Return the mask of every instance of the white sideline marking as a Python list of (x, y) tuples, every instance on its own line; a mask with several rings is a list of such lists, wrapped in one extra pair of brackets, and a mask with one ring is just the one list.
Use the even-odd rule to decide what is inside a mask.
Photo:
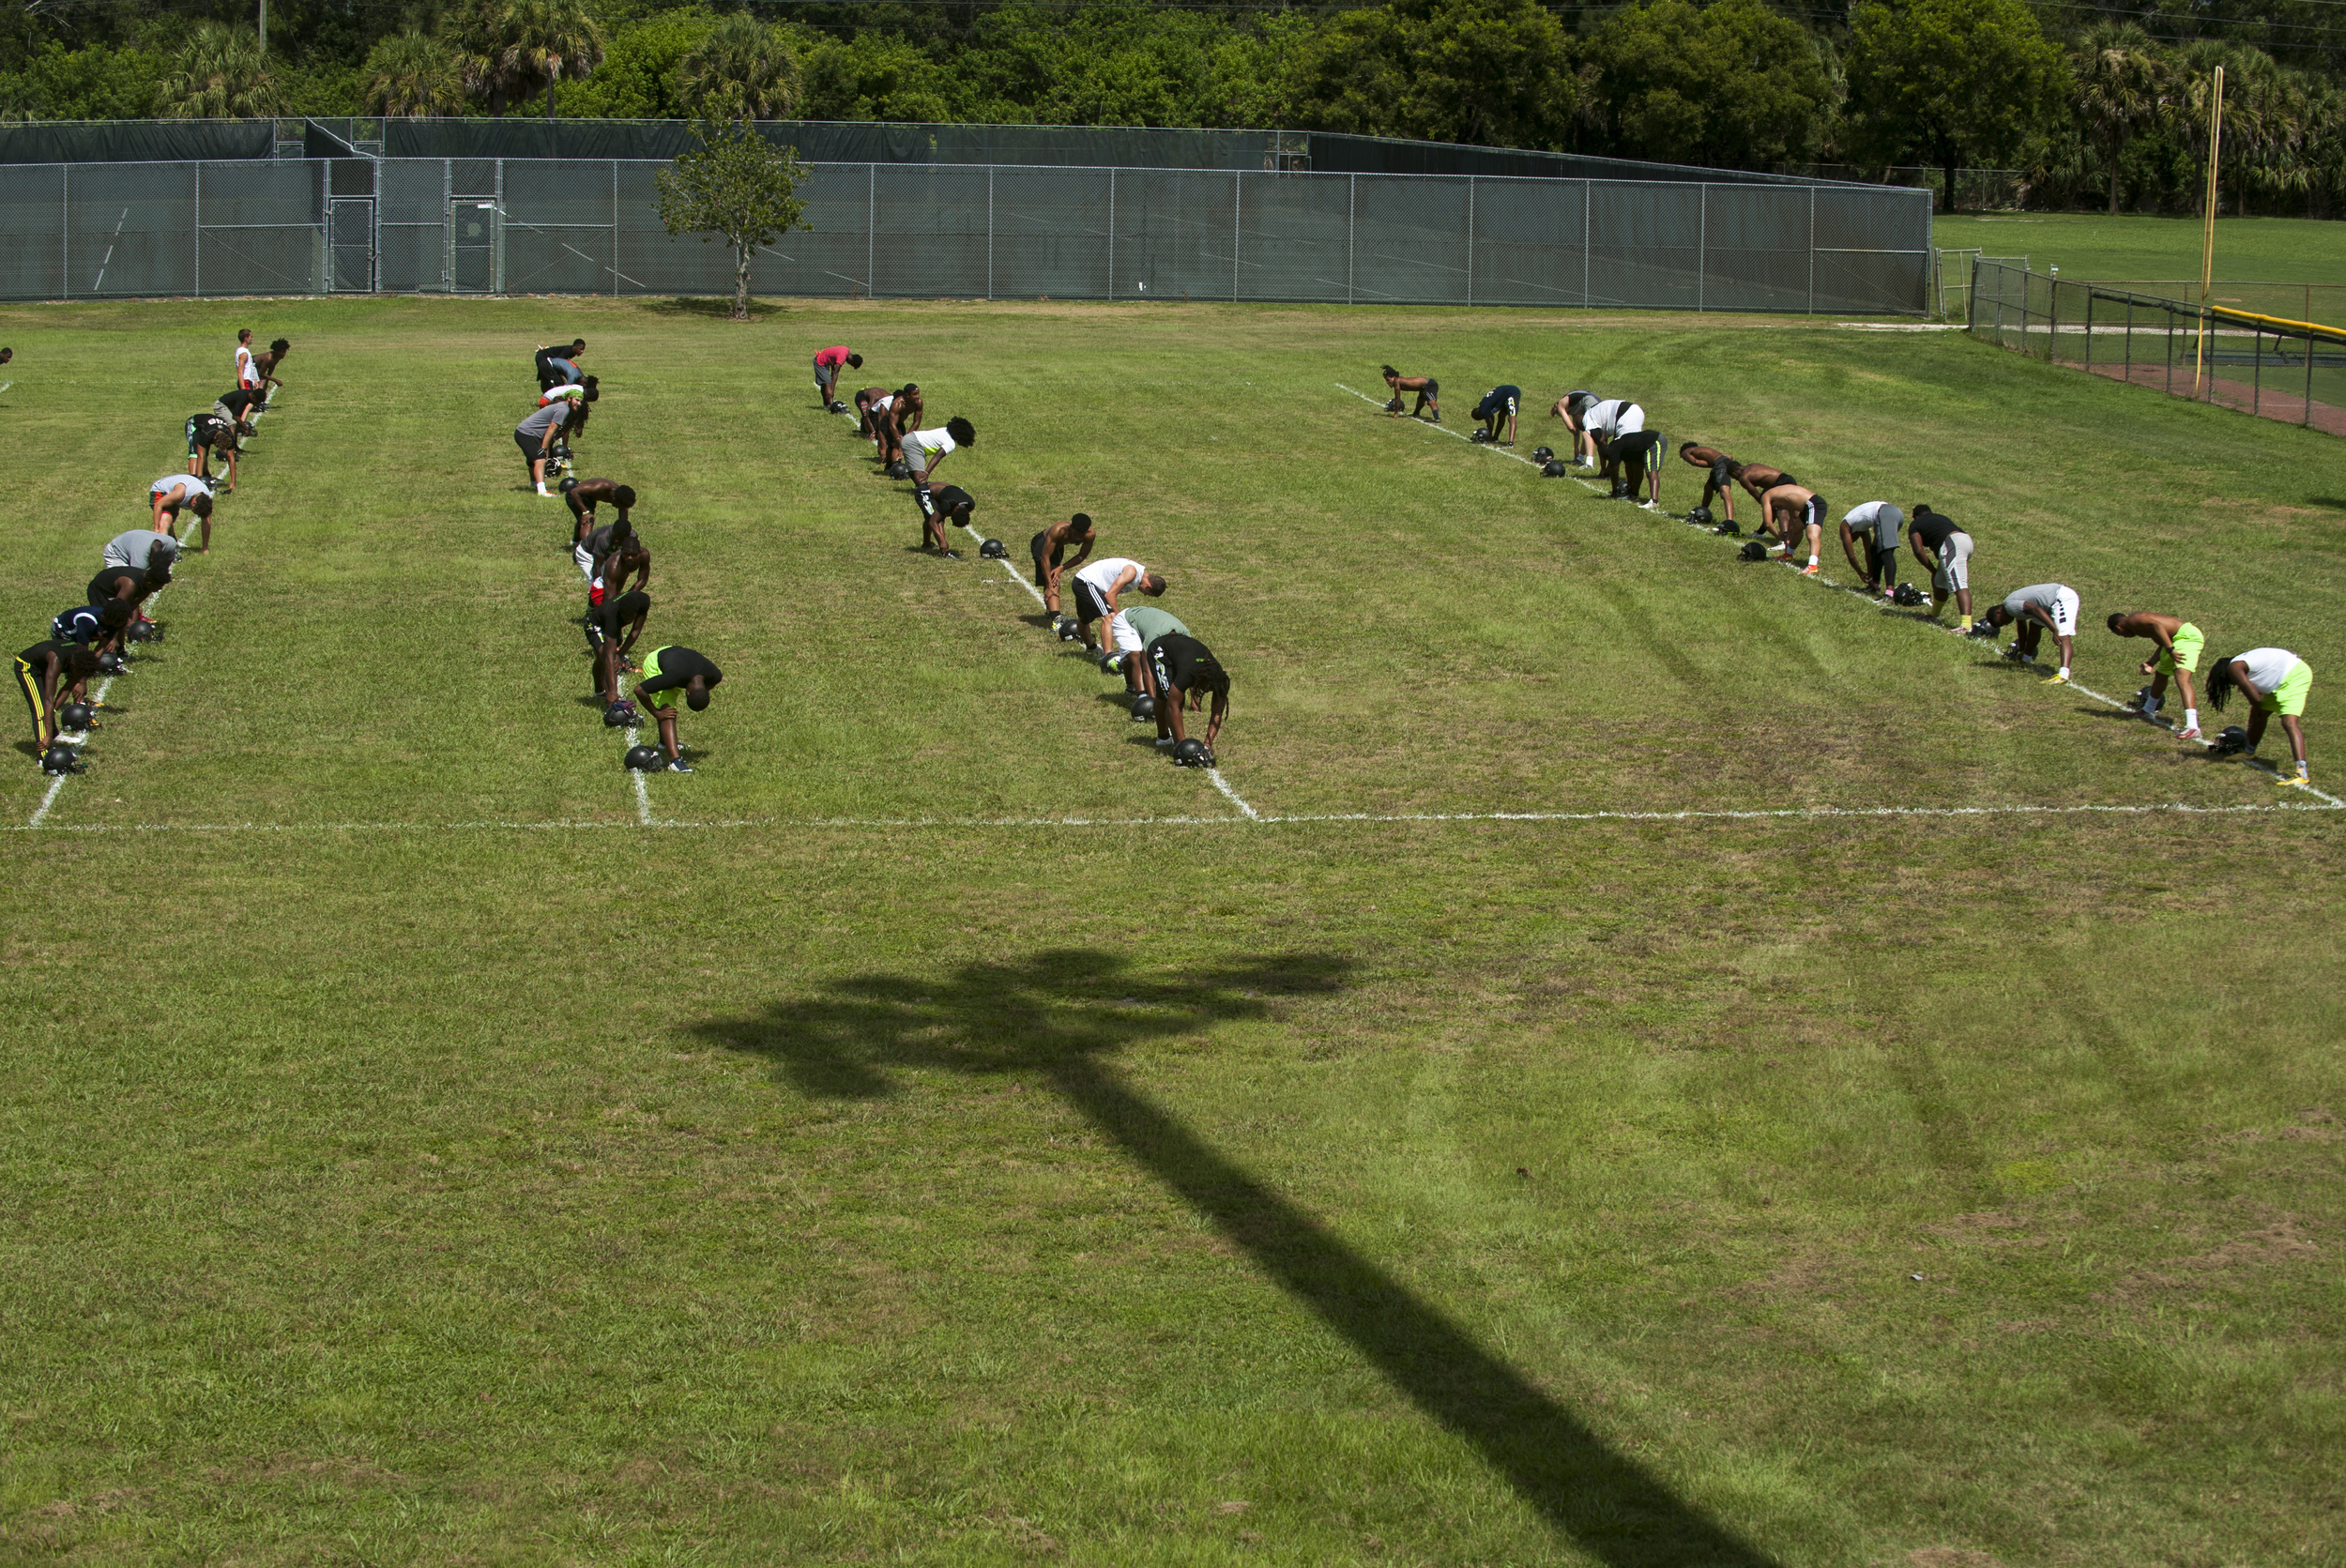
[[(653, 821), (644, 769), (630, 769), (637, 807), (638, 821), (641, 826), (653, 826)], [(626, 744), (632, 751), (639, 742), (640, 725), (630, 725), (625, 737)]]
[[(1217, 790), (1233, 802), (1248, 819), (1258, 819), (1258, 814), (1220, 775), (1218, 769), (1208, 769), (1208, 777)], [(1047, 609), (1047, 601), (1043, 591), (1019, 572), (1012, 561), (1006, 558), (1002, 562), (1010, 581), (1028, 591), (1037, 603)], [(963, 524), (964, 528), (972, 538), (983, 542), (984, 536), (970, 524)], [(853, 417), (843, 413), (839, 418), (849, 419)]]
[(90, 824), (53, 828), (10, 826), (9, 832), (78, 833), (320, 833), (342, 832), (558, 831), (643, 828), (709, 830), (769, 828), (798, 830), (829, 828), (935, 830), (939, 829), (1127, 828), (1148, 826), (1247, 827), (1258, 825), (1504, 823), (1674, 823), (1715, 821), (1973, 818), (2086, 814), (2151, 815), (2329, 814), (2340, 808), (2291, 802), (2211, 806), (2178, 803), (1841, 808), (1836, 807), (1735, 810), (1348, 814), (1344, 813), (1198, 816), (1182, 814), (1127, 817), (1054, 816), (822, 818), (761, 817), (706, 820), (592, 821), (341, 822), (277, 824)]
[(1217, 790), (1232, 801), (1249, 820), (1263, 820), (1256, 809), (1237, 794), (1220, 774), (1218, 768), (1210, 767), (1207, 770), (1207, 775)]
[[(1795, 572), (1796, 577), (1802, 582), (1858, 597), (1869, 604), (1879, 603), (1870, 594), (1854, 586), (1841, 584), (1824, 575), (1821, 570), (1815, 576)], [(2073, 679), (2059, 684), (2122, 712), (2127, 710), (2129, 705), (2079, 684)], [(1970, 642), (1974, 641), (1959, 629), (1939, 626), (1933, 621), (1918, 621), (1927, 629)], [(2346, 807), (2346, 800), (2306, 784), (2307, 791), (2335, 807)], [(1339, 388), (1382, 410), (1385, 406), (1384, 403), (1340, 383), (1335, 383)], [(1487, 451), (1496, 451), (1500, 454), (1530, 464), (1530, 461), (1505, 449), (1480, 443), (1469, 443)], [(1704, 525), (1688, 522), (1683, 518), (1668, 512), (1658, 514), (1707, 534), (1713, 531)], [(2248, 762), (2249, 767), (2282, 777), (2279, 769), (2252, 757)], [(1440, 425), (1431, 425), (1412, 418), (1411, 422), (1453, 435), (1463, 440), (1467, 438)], [(1593, 493), (1598, 488), (1576, 474), (1569, 476)], [(1791, 564), (1789, 555), (1776, 561), (1765, 564)], [(2162, 733), (2172, 734), (2171, 728), (2162, 723), (2158, 726)], [(2212, 747), (2212, 742), (2201, 741), (2202, 746)], [(2021, 666), (2028, 669), (2035, 666)]]

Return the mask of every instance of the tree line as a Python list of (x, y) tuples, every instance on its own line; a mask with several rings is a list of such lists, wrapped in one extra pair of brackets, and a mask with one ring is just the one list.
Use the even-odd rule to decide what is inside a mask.
[(617, 0), (278, 0), (266, 46), (243, 8), (214, 15), (198, 0), (102, 0), (91, 8), (27, 7), (0, 40), (0, 119), (294, 114), (537, 114), (1326, 129), (1746, 169), (1840, 166), (1863, 178), (1895, 166), (1974, 167), (2016, 169), (2031, 205), (2195, 211), (2204, 181), (2204, 120), (2215, 67), (2226, 66), (2225, 210), (2327, 216), (2346, 206), (2346, 5), (2310, 0), (2155, 0), (2135, 14), (2026, 0), (1855, 0), (1840, 9), (1799, 9), (1791, 0), (1636, 0), (1632, 4), (1546, 7), (1530, 0), (1404, 0), (1342, 8), (1095, 0), (784, 0), (752, 10)]

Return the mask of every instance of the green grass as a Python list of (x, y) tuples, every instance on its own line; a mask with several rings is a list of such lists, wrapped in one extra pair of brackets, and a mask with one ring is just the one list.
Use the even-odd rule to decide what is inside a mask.
[[(746, 327), (625, 303), (372, 301), (10, 309), (19, 540), (0, 598), (25, 640), (73, 595), (211, 394), (237, 324), (298, 344), (237, 496), (160, 608), (173, 627), (38, 832), (11, 833), (0, 1165), (0, 1557), (31, 1561), (2003, 1563), (2336, 1561), (2341, 1487), (2338, 817), (2326, 813), (1258, 823), (1152, 753), (999, 569), (916, 556), (911, 509), (802, 382), (808, 347), (845, 340), (982, 433), (946, 469), (1015, 553), (1041, 521), (1080, 509), (1175, 584), (1167, 600), (1236, 671), (1224, 776), (1269, 815), (1970, 805), (2269, 807), (2277, 791), (1964, 646), (1347, 397), (1386, 358), (1443, 374), (1454, 425), (1487, 382), (1628, 390), (1666, 429), (1791, 466), (1834, 501), (1928, 499), (1978, 533), (1981, 597), (2053, 577), (2085, 595), (2080, 681), (2122, 696), (2140, 681), (2099, 617), (2123, 604), (2182, 610), (2223, 646), (2281, 641), (2321, 671), (2307, 721), (2324, 781), (2345, 571), (2330, 440), (2054, 370), (1946, 336), (1737, 319), (1180, 307), (792, 306)], [(660, 818), (741, 826), (647, 830), (586, 695), (559, 509), (523, 495), (510, 440), (534, 342), (575, 327), (607, 385), (582, 462), (644, 491), (657, 639), (701, 647), (728, 678), (686, 732), (702, 771), (648, 784)], [(23, 761), (0, 804), (25, 822), (45, 790)]]
[[(2047, 213), (1936, 217), (1933, 223), (1933, 244), (1942, 248), (1979, 247), (1991, 255), (2028, 255), (2035, 271), (2058, 265), (2064, 275), (2088, 280), (2196, 280), (2201, 272), (2202, 224), (2199, 218)], [(2316, 220), (2223, 217), (2216, 224), (2216, 275), (2221, 279), (2337, 285), (2346, 266), (2346, 224)]]

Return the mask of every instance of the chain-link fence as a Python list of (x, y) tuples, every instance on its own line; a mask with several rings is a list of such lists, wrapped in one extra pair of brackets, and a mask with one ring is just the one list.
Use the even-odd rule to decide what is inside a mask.
[[(762, 294), (808, 296), (1208, 299), (1573, 306), (1851, 313), (1923, 313), (1932, 302), (1927, 196), (1882, 188), (1224, 170), (828, 163), (813, 165), (800, 190), (809, 225), (758, 254), (753, 284)], [(665, 294), (730, 292), (732, 257), (723, 246), (666, 236), (652, 207), (658, 160), (456, 158), (335, 158), (228, 162), (0, 166), (0, 294), (9, 298), (315, 293)]]
[(1972, 334), (2036, 358), (2137, 385), (2338, 434), (2346, 434), (2346, 331), (2220, 307), (2211, 308), (2034, 273), (2023, 267), (1981, 259), (1975, 263), (1967, 328)]

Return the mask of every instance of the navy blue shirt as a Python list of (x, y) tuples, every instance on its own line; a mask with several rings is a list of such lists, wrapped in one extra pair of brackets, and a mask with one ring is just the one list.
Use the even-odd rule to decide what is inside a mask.
[(1485, 419), (1496, 414), (1506, 414), (1511, 403), (1520, 406), (1521, 394), (1520, 388), (1509, 385), (1497, 388), (1485, 397), (1472, 413), (1475, 419)]
[(71, 643), (88, 647), (103, 639), (106, 633), (99, 609), (96, 605), (84, 604), (68, 609), (52, 618), (51, 638), (57, 643)]

